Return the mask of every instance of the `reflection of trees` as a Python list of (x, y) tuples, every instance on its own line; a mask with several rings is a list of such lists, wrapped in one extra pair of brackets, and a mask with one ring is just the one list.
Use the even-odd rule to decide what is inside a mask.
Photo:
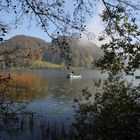
[(0, 76), (0, 137), (3, 130), (5, 130), (10, 133), (12, 133), (17, 132), (15, 131), (19, 129), (16, 126), (16, 125), (19, 121), (17, 114), (17, 112), (22, 110), (25, 106), (26, 108), (26, 104), (22, 103), (13, 102), (12, 94), (10, 93), (10, 89), (14, 88), (13, 86), (13, 82), (11, 78), (11, 75), (9, 74), (1, 73)]
[[(6, 140), (10, 140), (7, 138), (15, 139), (15, 138), (19, 140), (22, 139), (28, 139), (39, 140), (37, 139), (46, 140), (60, 140), (65, 139), (67, 135), (67, 131), (65, 129), (64, 125), (57, 122), (52, 122), (47, 120), (47, 116), (44, 115), (44, 116), (32, 113), (33, 112), (23, 112), (25, 113), (15, 114), (10, 114), (4, 116), (5, 120), (3, 120), (3, 124), (6, 126), (0, 128), (0, 132), (4, 132), (4, 133), (6, 136)], [(2, 133), (0, 133), (1, 139), (3, 140), (5, 136), (4, 137)]]
[[(7, 132), (11, 133), (15, 133), (14, 132), (19, 129), (17, 129), (16, 124), (17, 124), (19, 120), (16, 113), (21, 110), (25, 107), (26, 107), (26, 104), (24, 103), (19, 103), (21, 104), (13, 102), (11, 94), (9, 94), (9, 90), (12, 86), (10, 76), (10, 74), (7, 78), (7, 75), (1, 75), (0, 88), (0, 131), (1, 132), (4, 130), (4, 128)], [(0, 135), (2, 134), (0, 133)]]
[[(45, 115), (41, 115), (30, 112), (23, 112), (23, 110), (28, 104), (28, 102), (22, 102), (24, 99), (29, 100), (37, 97), (38, 96), (36, 93), (40, 94), (40, 93), (44, 91), (40, 91), (36, 90), (39, 89), (41, 85), (42, 86), (41, 78), (38, 77), (30, 74), (23, 73), (18, 75), (14, 73), (10, 74), (10, 79), (8, 79), (7, 78), (7, 75), (2, 78), (8, 80), (5, 80), (0, 83), (0, 139), (18, 139), (22, 139), (20, 138), (27, 139), (40, 139), (44, 140), (48, 139), (52, 140), (56, 139), (60, 139), (66, 135), (65, 130), (63, 124), (59, 124), (56, 122), (52, 122), (47, 120), (47, 116)], [(45, 87), (47, 88), (43, 89), (45, 91), (49, 88)], [(20, 99), (21, 103), (16, 101)]]
[[(86, 100), (83, 104), (80, 99), (74, 99), (77, 103), (76, 122), (75, 120), (74, 126), (76, 133), (74, 138), (77, 139), (89, 140), (98, 139), (114, 139), (118, 140), (131, 139), (138, 139), (140, 136), (140, 120), (139, 122), (140, 116), (140, 102), (139, 104), (140, 98), (140, 86), (136, 87), (132, 86), (133, 85), (129, 83), (119, 77), (110, 77), (106, 80), (105, 80), (104, 84), (100, 91), (97, 91), (94, 97), (94, 101), (90, 94), (87, 90), (83, 90), (83, 94)], [(97, 84), (100, 88), (100, 83), (99, 85)]]

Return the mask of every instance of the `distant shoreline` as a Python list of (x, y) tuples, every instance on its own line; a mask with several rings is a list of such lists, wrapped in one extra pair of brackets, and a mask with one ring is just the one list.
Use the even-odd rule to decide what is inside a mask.
[(87, 69), (93, 69), (94, 70), (99, 68), (93, 67), (95, 68), (80, 67), (74, 67), (70, 66), (69, 69), (65, 66), (62, 65), (49, 62), (43, 61), (39, 60), (41, 61), (34, 61), (32, 65), (30, 66), (26, 66), (12, 67), (3, 68), (0, 70), (16, 70), (27, 69), (25, 68), (30, 69), (51, 69), (49, 70), (53, 69), (64, 70), (70, 70), (68, 69), (72, 70)]

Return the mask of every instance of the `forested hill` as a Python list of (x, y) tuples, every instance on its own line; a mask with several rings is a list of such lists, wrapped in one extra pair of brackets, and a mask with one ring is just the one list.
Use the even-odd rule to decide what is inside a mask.
[[(51, 50), (50, 52), (49, 46), (52, 44), (41, 39), (33, 37), (22, 35), (17, 35), (17, 36), (10, 38), (12, 39), (7, 40), (0, 45), (0, 60), (3, 60), (3, 63), (5, 63), (5, 65), (9, 65), (16, 66), (25, 65), (23, 66), (30, 64), (34, 61), (39, 60), (47, 61), (58, 64), (64, 64), (65, 62), (64, 58), (61, 57), (61, 55), (60, 48), (57, 46), (55, 46), (56, 51), (57, 49), (56, 53), (53, 54)], [(72, 63), (71, 61), (72, 66), (77, 67), (90, 67), (92, 66), (92, 62), (97, 59), (102, 55), (102, 53), (99, 47), (98, 47), (94, 44), (90, 42), (86, 43), (80, 43), (76, 41), (72, 41), (74, 42), (70, 45), (72, 53), (71, 55), (72, 57)]]
[(44, 48), (48, 47), (49, 45), (50, 44), (41, 39), (33, 37), (22, 35), (18, 35), (14, 37), (13, 37), (8, 40), (4, 41), (1, 45), (0, 43), (0, 59), (4, 66), (15, 66), (13, 67), (22, 66), (26, 66), (31, 65), (33, 61), (38, 60), (42, 60), (43, 52)]
[[(75, 67), (87, 67), (89, 68), (93, 66), (93, 62), (98, 59), (102, 56), (103, 56), (103, 53), (99, 47), (93, 43), (89, 41), (79, 41), (75, 39), (68, 39), (67, 41), (69, 45), (65, 47), (67, 51), (68, 46), (70, 46), (71, 57), (72, 58), (71, 65)], [(43, 56), (44, 59), (47, 60), (51, 61), (52, 62), (60, 64), (60, 63), (64, 62), (64, 58), (61, 57), (62, 53), (60, 50), (60, 47), (56, 45), (52, 47), (55, 52), (54, 55), (51, 55), (50, 52), (48, 52), (46, 51)]]

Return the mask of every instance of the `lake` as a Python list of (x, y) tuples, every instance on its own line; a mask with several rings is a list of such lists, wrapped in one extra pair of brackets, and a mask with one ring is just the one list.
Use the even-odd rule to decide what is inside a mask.
[(66, 76), (69, 71), (61, 70), (34, 70), (32, 71), (28, 71), (26, 72), (37, 76), (42, 79), (40, 81), (42, 87), (41, 88), (45, 89), (47, 86), (47, 89), (42, 91), (43, 93), (37, 95), (39, 96), (33, 96), (31, 100), (30, 98), (30, 102), (26, 109), (29, 111), (36, 112), (34, 113), (41, 114), (47, 114), (50, 119), (66, 121), (64, 120), (71, 120), (73, 115), (73, 106), (74, 104), (73, 99), (77, 96), (78, 96), (82, 93), (82, 89), (88, 87), (90, 91), (94, 91), (94, 85), (93, 81), (98, 79), (101, 78), (102, 78), (102, 76), (100, 72), (96, 70), (81, 70), (76, 72), (79, 73), (83, 76), (82, 77), (81, 79), (70, 79), (66, 78)]
[[(11, 140), (38, 139), (44, 139), (43, 136), (45, 137), (43, 132), (49, 127), (53, 127), (51, 134), (58, 129), (60, 129), (59, 127), (69, 128), (70, 124), (74, 121), (74, 98), (80, 96), (84, 88), (88, 87), (93, 95), (95, 91), (94, 81), (100, 79), (104, 79), (106, 76), (106, 74), (101, 74), (100, 70), (77, 70), (76, 73), (80, 73), (83, 77), (80, 79), (69, 79), (65, 76), (71, 71), (67, 70), (52, 70), (40, 69), (34, 70), (26, 69), (18, 71), (7, 71), (13, 74), (13, 80), (16, 87), (8, 89), (7, 97), (12, 97), (12, 105), (8, 106), (10, 111), (4, 112), (4, 116), (0, 115), (1, 122), (0, 125), (1, 126), (0, 131), (0, 139)], [(135, 77), (129, 76), (126, 78), (130, 81)], [(139, 80), (135, 80), (134, 83), (137, 84), (139, 83)], [(12, 111), (16, 109), (18, 111)], [(49, 139), (53, 139), (52, 136)], [(3, 104), (5, 104), (6, 100)], [(49, 136), (50, 137), (50, 133)]]
[[(67, 70), (53, 70), (39, 69), (35, 70), (25, 69), (18, 71), (6, 71), (11, 73), (14, 83), (14, 88), (7, 89), (7, 96), (12, 98), (12, 104), (9, 108), (8, 107), (9, 111), (5, 112), (5, 118), (12, 115), (13, 120), (9, 122), (2, 120), (5, 124), (1, 128), (0, 134), (2, 139), (30, 139), (32, 134), (32, 138), (38, 137), (40, 136), (39, 130), (41, 125), (49, 122), (50, 123), (54, 124), (54, 122), (57, 124), (63, 124), (67, 129), (72, 122), (74, 118), (74, 106), (73, 108), (74, 103), (73, 99), (76, 97), (81, 95), (83, 89), (87, 87), (93, 94), (94, 90), (94, 81), (104, 77), (98, 70), (77, 70), (76, 73), (80, 73), (83, 77), (80, 79), (70, 79), (66, 78), (67, 73), (72, 72)], [(14, 117), (18, 118), (16, 122)], [(3, 127), (7, 125), (7, 128)], [(21, 132), (21, 128), (25, 128), (22, 130)], [(16, 131), (17, 135), (14, 134)], [(32, 133), (30, 132), (32, 128)], [(11, 106), (13, 106), (12, 108), (11, 110)], [(12, 111), (17, 110), (19, 111)], [(10, 119), (12, 118), (7, 118)], [(20, 133), (19, 131), (20, 128)], [(12, 130), (12, 135), (11, 133)]]

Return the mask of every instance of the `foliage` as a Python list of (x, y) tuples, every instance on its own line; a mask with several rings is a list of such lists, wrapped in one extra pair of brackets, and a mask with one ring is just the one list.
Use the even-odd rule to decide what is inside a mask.
[(122, 79), (122, 81), (119, 76), (115, 77), (113, 76), (104, 81), (101, 87), (101, 83), (96, 83), (96, 86), (98, 86), (96, 94), (91, 96), (91, 94), (87, 89), (83, 90), (83, 95), (84, 99), (75, 99), (76, 104), (77, 102), (76, 111), (76, 116), (74, 125), (75, 133), (74, 137), (75, 139), (84, 140), (101, 139), (99, 140), (112, 139), (120, 140), (123, 139), (138, 139), (140, 135), (140, 124), (139, 120), (140, 114), (139, 115), (140, 107), (140, 86), (136, 87), (132, 86), (132, 84)]
[[(77, 0), (79, 1), (72, 1), (72, 12), (68, 10), (67, 9), (67, 5), (70, 4), (68, 1), (62, 0), (49, 1), (39, 0), (16, 0), (18, 1), (12, 0), (8, 0), (4, 1), (0, 1), (0, 10), (2, 14), (6, 14), (10, 16), (8, 17), (13, 17), (13, 19), (8, 19), (6, 24), (2, 19), (1, 21), (0, 28), (1, 26), (0, 32), (1, 36), (5, 36), (5, 34), (9, 32), (13, 27), (17, 27), (24, 22), (25, 18), (28, 22), (30, 27), (30, 22), (31, 24), (34, 20), (38, 26), (42, 29), (43, 29), (46, 34), (51, 38), (54, 39), (59, 36), (69, 36), (79, 38), (80, 34), (81, 36), (81, 31), (84, 32), (85, 23), (85, 19), (83, 15), (79, 12), (83, 11), (84, 15), (88, 15), (92, 12), (90, 12), (91, 7), (87, 2), (87, 6), (83, 1)], [(65, 58), (68, 62), (70, 58), (70, 57), (68, 52)], [(51, 29), (53, 30), (50, 30), (50, 25), (52, 26)], [(60, 45), (60, 42), (57, 43)], [(0, 39), (3, 40), (3, 38)], [(67, 61), (66, 64), (68, 63)]]
[[(99, 40), (104, 40), (106, 35), (108, 37), (110, 41), (109, 42), (102, 45), (102, 48), (104, 52), (104, 57), (97, 62), (97, 65), (104, 69), (110, 70), (114, 74), (121, 71), (125, 71), (127, 73), (134, 70), (139, 67), (140, 61), (140, 48), (139, 44), (140, 38), (140, 32), (137, 21), (138, 20), (135, 16), (135, 10), (140, 10), (140, 7), (137, 7), (130, 3), (130, 4), (124, 2), (125, 4), (117, 2), (114, 4), (110, 4), (106, 2), (103, 0), (104, 6), (105, 4), (105, 9), (102, 14), (101, 17), (103, 21), (105, 24), (104, 36), (99, 38), (101, 39)], [(129, 12), (133, 10), (133, 13)]]
[[(24, 21), (25, 17), (29, 22), (29, 26), (32, 20), (36, 21), (36, 24), (46, 32), (51, 38), (55, 38), (58, 35), (68, 35), (73, 34), (70, 36), (76, 35), (77, 37), (78, 33), (74, 31), (84, 31), (84, 26), (85, 20), (84, 16), (85, 15), (87, 15), (91, 14), (91, 8), (90, 3), (86, 3), (80, 0), (76, 1), (72, 0), (72, 3), (69, 2), (65, 0), (46, 1), (42, 0), (37, 0), (39, 1), (33, 0), (16, 0), (18, 1), (11, 0), (7, 0), (5, 1), (1, 1), (0, 5), (0, 9), (2, 13), (6, 13), (7, 14), (12, 13), (12, 15), (16, 18), (12, 20), (14, 21), (10, 24), (9, 28), (10, 27), (20, 24)], [(71, 5), (71, 9), (72, 11), (67, 10), (67, 5)], [(53, 31), (49, 31), (49, 27), (51, 24), (53, 27)], [(80, 13), (80, 12), (82, 12), (83, 10), (84, 14)]]
[[(91, 34), (87, 32), (85, 24), (87, 19), (95, 13), (95, 6), (98, 2), (104, 5), (104, 10), (101, 16), (102, 20), (105, 24), (105, 29), (103, 33), (103, 36), (99, 37), (100, 41), (105, 39), (107, 35), (110, 39), (110, 42), (103, 45), (102, 44), (102, 48), (106, 56), (98, 62), (96, 64), (104, 69), (108, 69), (115, 73), (118, 71), (123, 70), (126, 72), (130, 71), (139, 66), (139, 37), (140, 35), (138, 25), (138, 13), (140, 9), (140, 6), (138, 1), (134, 3), (130, 0), (126, 1), (127, 0), (118, 0), (114, 1), (106, 0), (89, 0), (85, 1), (81, 0), (72, 0), (70, 4), (68, 1), (63, 0), (47, 1), (41, 0), (35, 1), (37, 0), (16, 0), (18, 1), (11, 0), (1, 1), (0, 5), (1, 13), (7, 14), (11, 13), (15, 17), (12, 23), (8, 24), (1, 21), (1, 35), (8, 33), (7, 30), (22, 23), (25, 18), (32, 24), (33, 19), (39, 27), (41, 27), (52, 40), (59, 45), (61, 52), (63, 55), (67, 65), (70, 66), (71, 58), (72, 60), (71, 54), (71, 50), (69, 44), (67, 44), (67, 37), (75, 38), (78, 39), (82, 33), (86, 34), (89, 39)], [(71, 10), (67, 9), (67, 5), (71, 5)], [(53, 25), (53, 31), (48, 28)], [(59, 37), (63, 37), (63, 39), (59, 39)]]
[[(91, 68), (92, 64), (94, 60), (98, 60), (102, 55), (102, 52), (100, 48), (93, 43), (89, 41), (90, 42), (83, 42), (83, 44), (82, 45), (81, 41), (73, 38), (68, 37), (62, 38), (63, 37), (56, 39), (54, 40), (56, 41), (52, 41), (52, 43), (49, 49), (49, 50), (51, 53), (51, 55), (48, 55), (47, 51), (46, 54), (46, 60), (48, 56), (49, 57), (50, 57), (49, 59), (54, 62), (57, 62), (58, 64), (63, 63), (68, 66), (77, 67), (82, 67)], [(59, 42), (61, 44), (56, 44)]]
[[(102, 48), (104, 52), (104, 57), (95, 64), (100, 67), (104, 70), (108, 70), (112, 74), (109, 79), (105, 80), (104, 85), (100, 86), (102, 90), (96, 93), (94, 98), (90, 95), (88, 91), (84, 90), (83, 92), (86, 102), (82, 103), (76, 99), (74, 100), (78, 102), (77, 107), (76, 121), (74, 125), (75, 131), (73, 138), (78, 139), (90, 140), (91, 139), (137, 139), (140, 137), (139, 118), (140, 104), (139, 106), (140, 90), (140, 86), (136, 87), (132, 85), (121, 79), (121, 77), (115, 77), (121, 70), (126, 72), (132, 71), (139, 66), (140, 61), (139, 44), (140, 32), (137, 23), (138, 16), (134, 15), (137, 10), (139, 13), (140, 7), (139, 3), (136, 5), (134, 1), (118, 0), (89, 0), (85, 1), (81, 0), (73, 0), (71, 11), (72, 12), (65, 10), (67, 1), (63, 0), (48, 1), (40, 0), (8, 0), (0, 2), (0, 10), (4, 13), (8, 13), (15, 12), (15, 21), (11, 24), (7, 24), (0, 20), (0, 40), (3, 40), (2, 36), (4, 36), (10, 29), (12, 25), (17, 26), (25, 17), (29, 17), (30, 22), (35, 19), (37, 24), (53, 39), (52, 43), (56, 43), (59, 45), (62, 55), (67, 61), (68, 66), (70, 66), (71, 58), (71, 50), (69, 45), (66, 40), (67, 36), (76, 38), (76, 39), (80, 37), (82, 32), (88, 35), (91, 35), (86, 33), (85, 27), (86, 17), (88, 15), (93, 15), (94, 9), (93, 5), (99, 1), (103, 4), (105, 8), (101, 16), (102, 20), (105, 24), (105, 28), (103, 36), (99, 37), (100, 41), (105, 39), (106, 35), (110, 39), (109, 43), (102, 45)], [(54, 29), (52, 32), (49, 30), (50, 24), (53, 24)], [(1, 80), (5, 82), (5, 78)]]
[(42, 55), (42, 48), (46, 45), (47, 47), (48, 43), (40, 39), (31, 37), (27, 37), (22, 35), (18, 35), (20, 36), (16, 36), (0, 44), (0, 58), (1, 65), (0, 63), (1, 68), (14, 67), (18, 67), (25, 66), (23, 67), (29, 66), (31, 65), (33, 61), (41, 59)]
[[(40, 67), (44, 68), (46, 67), (47, 68), (49, 66), (45, 65), (48, 61), (53, 63), (61, 65), (61, 64), (66, 65), (64, 55), (63, 57), (61, 56), (65, 54), (64, 50), (62, 54), (62, 52), (57, 44), (53, 44), (53, 46), (50, 45), (52, 44), (38, 38), (22, 35), (17, 35), (17, 36), (10, 38), (12, 39), (7, 40), (0, 45), (0, 51), (1, 57), (0, 62), (1, 60), (1, 68), (13, 67), (19, 67), (23, 66), (25, 67), (33, 65), (31, 64), (36, 65), (39, 69), (39, 62), (38, 64), (35, 62), (33, 61), (47, 61), (43, 67), (43, 63), (41, 63)], [(72, 38), (70, 43), (69, 41), (70, 48), (72, 52), (71, 55), (72, 60), (71, 61), (71, 66), (78, 67), (84, 67), (91, 68), (92, 64), (93, 61), (99, 59), (102, 53), (100, 49), (97, 46), (90, 42), (86, 42), (89, 44), (85, 45), (79, 44), (80, 41), (74, 40)]]
[(139, 112), (140, 110), (140, 85), (136, 87), (131, 83), (129, 83), (125, 80), (124, 80), (122, 75), (118, 75), (122, 72), (126, 72), (127, 73), (131, 71), (134, 72), (135, 68), (139, 68), (140, 59), (139, 48), (139, 44), (140, 34), (136, 19), (134, 16), (135, 10), (140, 10), (138, 5), (136, 6), (130, 2), (117, 0), (112, 3), (106, 0), (102, 0), (105, 8), (101, 16), (102, 19), (105, 24), (105, 29), (103, 35), (99, 37), (100, 42), (101, 41), (108, 37), (109, 41), (101, 46), (104, 53), (104, 56), (98, 61), (96, 63), (97, 66), (101, 67), (102, 70), (106, 70), (110, 76), (102, 83), (96, 83), (97, 89), (100, 91), (96, 91), (95, 95), (91, 95), (87, 90), (83, 90), (83, 94), (81, 99), (75, 99), (75, 102), (77, 102), (76, 111), (76, 115), (75, 122), (73, 128), (75, 129), (74, 138), (77, 139), (89, 140), (96, 139), (104, 140), (107, 139), (114, 139), (118, 140), (125, 139), (138, 139), (140, 135), (140, 124), (139, 120), (140, 116)]

